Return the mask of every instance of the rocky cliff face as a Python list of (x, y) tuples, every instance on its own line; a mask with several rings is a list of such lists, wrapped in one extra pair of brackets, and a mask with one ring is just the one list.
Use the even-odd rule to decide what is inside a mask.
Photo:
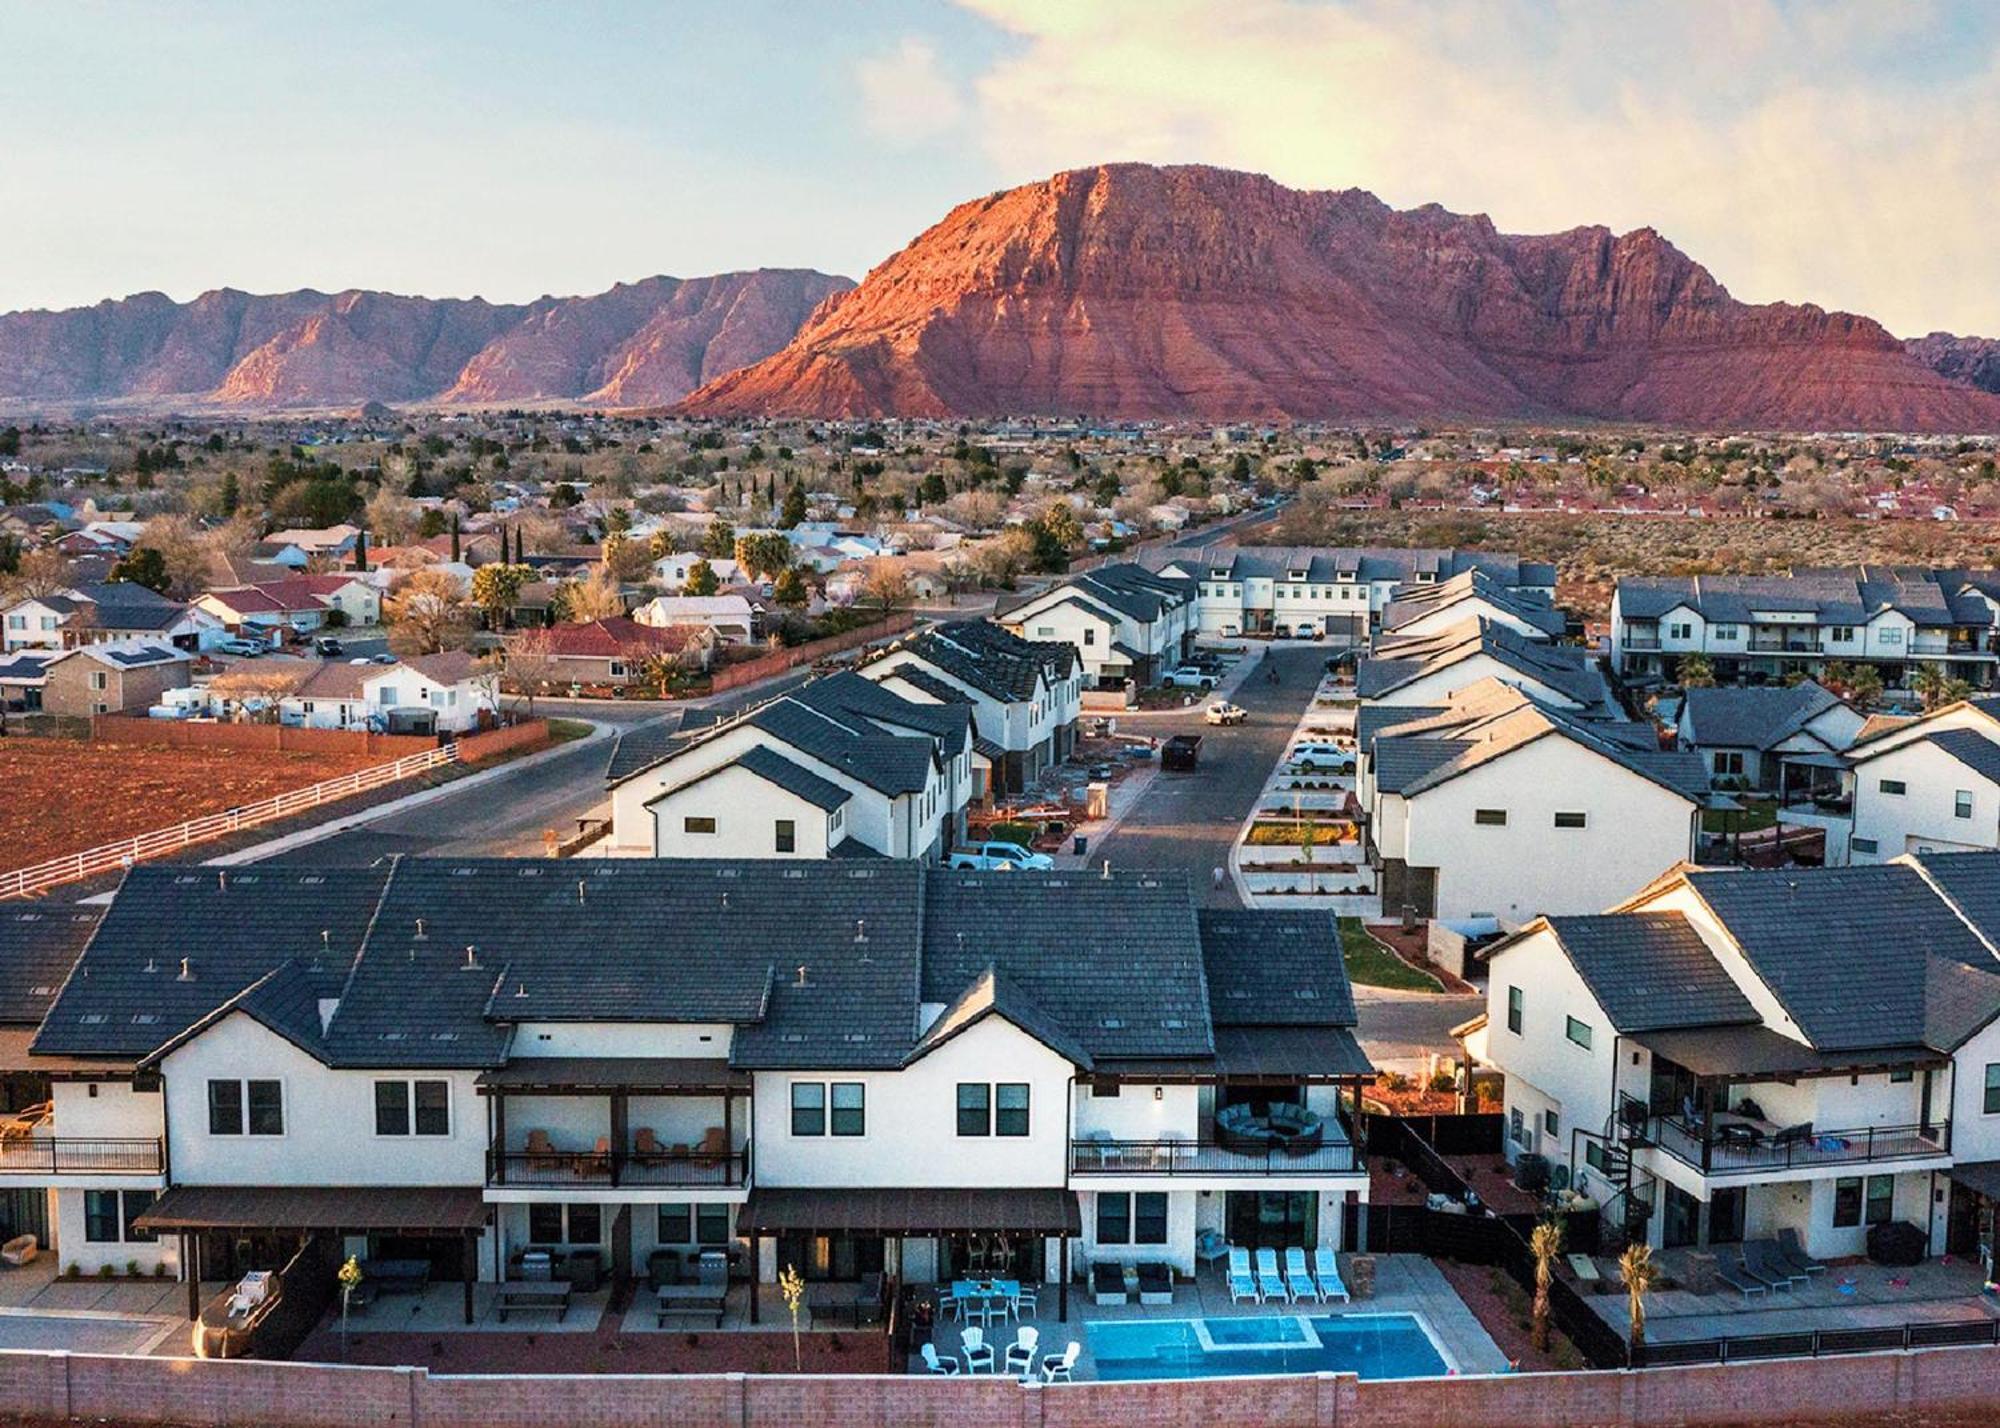
[(1498, 233), (1488, 219), (1429, 207), (1398, 213), (1363, 191), (1299, 192), (1254, 175), (1205, 168), (1122, 165), (1074, 171), (962, 205), (851, 291), (824, 304), (781, 352), (695, 391), (683, 409), (713, 415), (948, 416), (1034, 413), (1189, 419), (1580, 418), (1734, 427), (2000, 430), (2000, 402), (1938, 377), (1872, 320), (1806, 306), (1739, 304), (1707, 272), (1650, 229), (1619, 236), (1599, 227), (1531, 238)]
[(1961, 337), (1946, 332), (1934, 332), (1924, 337), (1906, 340), (1905, 347), (1919, 362), (1948, 379), (1991, 393), (2000, 394), (2000, 339), (1967, 336)]
[(778, 350), (823, 299), (852, 285), (847, 280), (802, 270), (761, 270), (694, 279), (653, 278), (592, 296), (504, 306), (479, 300), (437, 300), (365, 291), (255, 295), (223, 288), (181, 305), (156, 292), (73, 311), (0, 314), (0, 401), (21, 404), (122, 403), (137, 406), (212, 404), (234, 408), (317, 407), (370, 401), (496, 403), (565, 398), (618, 406), (669, 404), (702, 383)]

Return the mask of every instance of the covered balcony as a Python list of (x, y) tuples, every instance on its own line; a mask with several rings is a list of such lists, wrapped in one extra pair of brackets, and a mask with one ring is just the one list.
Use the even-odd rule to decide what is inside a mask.
[(57, 1135), (49, 1103), (43, 1102), (0, 1117), (0, 1182), (12, 1177), (40, 1179), (67, 1176), (160, 1176), (164, 1163), (162, 1141), (156, 1137), (79, 1137)]
[(679, 1189), (742, 1189), (750, 1183), (749, 1107), (751, 1077), (716, 1058), (525, 1058), (481, 1076), (480, 1091), (489, 1101), (488, 1187), (524, 1190), (640, 1188)]

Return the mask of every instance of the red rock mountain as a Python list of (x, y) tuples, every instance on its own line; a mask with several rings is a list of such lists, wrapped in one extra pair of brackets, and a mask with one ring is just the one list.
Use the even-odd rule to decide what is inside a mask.
[(1905, 346), (1916, 359), (1948, 379), (1975, 387), (1986, 392), (2000, 394), (2000, 340), (1970, 336), (1961, 337), (1945, 332), (1933, 332), (1924, 337), (1906, 340)]
[(116, 403), (137, 406), (212, 404), (236, 408), (318, 407), (370, 401), (503, 403), (565, 398), (616, 406), (668, 404), (707, 381), (778, 350), (821, 300), (852, 285), (847, 280), (802, 270), (760, 270), (684, 280), (661, 276), (584, 298), (545, 298), (524, 306), (364, 292), (255, 295), (223, 288), (181, 305), (156, 292), (70, 311), (0, 314), (0, 403), (61, 405)]
[(2000, 430), (2000, 400), (1939, 377), (1872, 320), (1803, 305), (1744, 305), (1656, 232), (1585, 228), (1548, 236), (1501, 235), (1488, 219), (1429, 207), (1398, 213), (1363, 191), (1296, 192), (1261, 176), (1206, 168), (1120, 165), (1073, 171), (961, 205), (851, 291), (827, 300), (781, 352), (701, 387), (682, 406), (696, 414), (944, 417), (1034, 413), (1189, 419), (1580, 418), (1736, 428)]

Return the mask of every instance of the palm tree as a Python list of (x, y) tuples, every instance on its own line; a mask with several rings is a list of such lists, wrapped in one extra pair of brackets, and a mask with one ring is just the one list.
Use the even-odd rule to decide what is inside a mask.
[(1685, 688), (1713, 687), (1716, 679), (1712, 661), (1705, 654), (1693, 653), (1681, 658), (1678, 668), (1679, 683)]
[(1553, 1264), (1561, 1251), (1563, 1240), (1563, 1226), (1559, 1220), (1549, 1219), (1537, 1225), (1530, 1236), (1529, 1245), (1535, 1268), (1535, 1290), (1532, 1308), (1532, 1343), (1537, 1352), (1547, 1352), (1549, 1345), (1550, 1294), (1553, 1277)]
[(1653, 1282), (1656, 1272), (1650, 1247), (1642, 1242), (1629, 1245), (1620, 1257), (1620, 1269), (1627, 1290), (1631, 1346), (1636, 1349), (1644, 1344), (1646, 1310), (1644, 1297)]
[(1942, 703), (1946, 690), (1947, 680), (1939, 667), (1931, 663), (1923, 663), (1916, 668), (1910, 678), (1910, 689), (1917, 694), (1925, 710), (1935, 709)]

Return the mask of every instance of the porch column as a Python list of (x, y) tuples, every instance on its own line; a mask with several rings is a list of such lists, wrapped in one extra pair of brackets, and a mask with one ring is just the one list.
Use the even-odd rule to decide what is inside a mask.
[(196, 1232), (182, 1231), (180, 1237), (182, 1268), (187, 1280), (188, 1318), (192, 1321), (198, 1320), (200, 1312), (200, 1270), (199, 1237)]
[(477, 1231), (467, 1231), (462, 1238), (462, 1268), (464, 1277), (463, 1292), (463, 1313), (464, 1323), (469, 1326), (475, 1321), (475, 1286), (478, 1270), (477, 1245)]
[(760, 1321), (759, 1299), (761, 1254), (761, 1235), (753, 1234), (750, 1238), (749, 1270), (750, 1322), (754, 1324)]
[(610, 1100), (610, 1184), (616, 1188), (621, 1182), (628, 1143), (629, 1103), (628, 1093), (622, 1089), (613, 1091)]
[[(727, 1154), (733, 1157), (733, 1109), (734, 1097), (726, 1088), (723, 1094), (724, 1125), (725, 1135), (724, 1149)], [(733, 1183), (732, 1179), (734, 1163), (733, 1158), (724, 1161), (721, 1183), (727, 1185)]]
[(1070, 1237), (1065, 1233), (1059, 1237), (1060, 1278), (1058, 1295), (1059, 1313), (1059, 1322), (1067, 1323), (1070, 1274)]
[(496, 1090), (492, 1098), (493, 1113), (492, 1120), (492, 1139), (490, 1147), (492, 1163), (492, 1182), (498, 1186), (506, 1182), (506, 1134), (505, 1095)]

